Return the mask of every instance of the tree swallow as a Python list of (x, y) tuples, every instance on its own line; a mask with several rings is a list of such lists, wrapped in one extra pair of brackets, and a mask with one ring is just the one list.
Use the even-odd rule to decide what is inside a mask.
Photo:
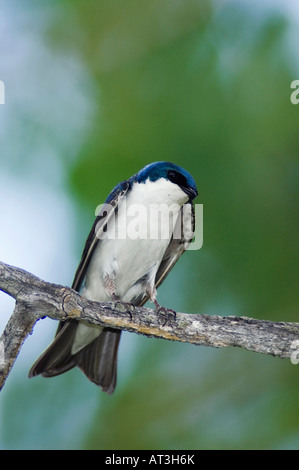
[[(154, 302), (157, 309), (161, 308), (156, 299), (156, 290), (164, 280), (182, 254), (189, 246), (194, 235), (195, 226), (193, 200), (198, 194), (194, 179), (186, 170), (172, 163), (162, 161), (149, 164), (130, 178), (117, 185), (111, 192), (96, 218), (85, 245), (80, 263), (76, 272), (72, 288), (90, 300), (99, 301), (113, 301), (117, 300), (139, 306), (144, 305), (147, 300)], [(121, 331), (111, 328), (104, 328), (72, 319), (60, 323), (53, 341), (30, 369), (29, 378), (41, 374), (45, 377), (52, 377), (65, 372), (76, 366), (80, 368), (89, 379), (109, 394), (113, 394), (116, 384), (117, 355)]]

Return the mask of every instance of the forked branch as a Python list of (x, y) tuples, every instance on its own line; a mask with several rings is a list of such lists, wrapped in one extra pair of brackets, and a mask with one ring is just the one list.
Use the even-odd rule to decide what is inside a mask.
[(294, 363), (299, 362), (299, 323), (275, 322), (235, 316), (210, 316), (202, 314), (193, 314), (165, 312), (142, 307), (135, 307), (117, 302), (96, 302), (87, 300), (71, 288), (46, 282), (23, 270), (0, 262), (0, 290), (13, 297), (16, 301), (14, 311), (0, 339), (0, 391), (3, 386), (26, 337), (31, 333), (37, 320), (46, 317), (63, 321), (73, 318), (106, 327), (111, 327), (158, 338), (220, 348), (233, 346), (256, 352), (284, 358), (291, 358)]

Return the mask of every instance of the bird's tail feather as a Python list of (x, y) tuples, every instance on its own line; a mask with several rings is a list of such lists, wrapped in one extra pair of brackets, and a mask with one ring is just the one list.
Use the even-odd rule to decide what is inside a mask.
[(115, 388), (116, 384), (117, 354), (121, 331), (109, 328), (104, 328), (100, 335), (76, 354), (72, 356), (71, 352), (78, 325), (77, 320), (70, 320), (59, 326), (57, 334), (53, 341), (33, 365), (29, 372), (29, 377), (33, 377), (40, 374), (45, 377), (51, 377), (56, 376), (65, 372), (76, 366), (78, 366), (92, 382), (101, 387), (103, 391), (112, 394)]
[(70, 369), (75, 366), (71, 352), (72, 346), (75, 336), (77, 328), (77, 322), (69, 321), (64, 323), (60, 322), (56, 336), (52, 342), (32, 366), (28, 374), (29, 378), (42, 374), (45, 377), (50, 377), (58, 375)]
[(117, 359), (118, 347), (120, 339), (121, 331), (109, 328), (105, 328), (98, 337), (80, 351), (73, 357), (76, 364), (92, 382), (101, 387), (103, 391), (109, 394), (112, 394), (116, 385), (117, 367)]

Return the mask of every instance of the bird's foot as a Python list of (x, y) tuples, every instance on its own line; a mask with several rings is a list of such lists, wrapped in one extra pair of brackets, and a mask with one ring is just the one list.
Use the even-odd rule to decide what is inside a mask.
[(157, 313), (159, 314), (163, 314), (161, 315), (164, 316), (164, 322), (162, 326), (163, 327), (165, 326), (167, 322), (176, 320), (176, 311), (172, 309), (169, 309), (165, 307), (160, 305), (156, 299), (153, 300), (153, 301), (155, 305)]
[(116, 294), (112, 294), (112, 301), (115, 302), (116, 307), (117, 305), (118, 304), (124, 307), (126, 311), (126, 313), (130, 315), (130, 319), (132, 322), (133, 316), (133, 315), (135, 312), (135, 307), (132, 303), (123, 301), (119, 299), (119, 298)]

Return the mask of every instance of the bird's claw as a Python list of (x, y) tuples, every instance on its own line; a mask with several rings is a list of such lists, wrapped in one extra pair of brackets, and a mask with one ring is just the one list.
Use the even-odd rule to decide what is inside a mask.
[(131, 304), (133, 303), (123, 301), (119, 299), (116, 295), (113, 295), (113, 301), (114, 301), (116, 306), (118, 304), (122, 306), (126, 309), (126, 313), (130, 315), (130, 319), (132, 322), (133, 317), (133, 313), (135, 313), (135, 305)]
[(158, 314), (162, 314), (165, 318), (165, 320), (162, 326), (163, 328), (169, 320), (171, 321), (175, 321), (176, 319), (176, 311), (172, 309), (167, 308), (163, 306), (161, 306), (155, 299), (154, 303), (155, 303), (156, 310)]

